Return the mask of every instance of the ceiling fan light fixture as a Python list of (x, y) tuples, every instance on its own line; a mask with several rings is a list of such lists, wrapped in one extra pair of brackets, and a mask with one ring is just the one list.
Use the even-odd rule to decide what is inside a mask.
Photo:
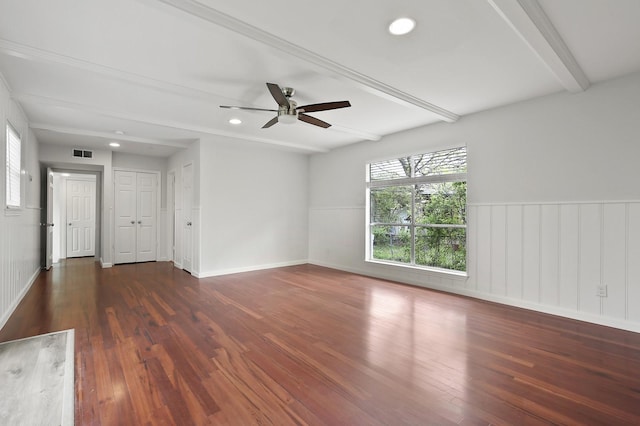
[(284, 124), (292, 124), (296, 123), (297, 119), (298, 119), (297, 114), (282, 114), (278, 116), (278, 122)]
[(388, 28), (389, 32), (393, 35), (403, 35), (407, 34), (413, 30), (416, 25), (416, 21), (410, 18), (402, 17), (395, 20), (390, 24)]

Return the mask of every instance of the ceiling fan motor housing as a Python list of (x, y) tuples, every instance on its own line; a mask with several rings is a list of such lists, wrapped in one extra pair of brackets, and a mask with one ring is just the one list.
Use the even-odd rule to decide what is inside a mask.
[[(293, 89), (289, 88), (283, 88), (283, 92), (288, 99), (289, 103), (289, 107), (284, 106), (280, 106), (278, 110), (278, 122), (285, 124), (292, 124), (296, 122), (298, 118), (298, 111), (296, 110), (297, 106), (297, 102), (289, 98), (293, 93)], [(286, 90), (289, 89), (291, 93), (288, 95)]]

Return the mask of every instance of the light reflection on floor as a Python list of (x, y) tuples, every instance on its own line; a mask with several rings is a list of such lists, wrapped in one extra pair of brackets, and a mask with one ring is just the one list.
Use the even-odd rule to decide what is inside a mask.
[(426, 390), (433, 388), (447, 391), (452, 398), (463, 392), (467, 381), (466, 315), (451, 311), (424, 300), (424, 294), (421, 299), (397, 292), (392, 289), (378, 287), (371, 289), (369, 301), (369, 320), (367, 334), (367, 359), (370, 364), (384, 371), (389, 375), (408, 384)]

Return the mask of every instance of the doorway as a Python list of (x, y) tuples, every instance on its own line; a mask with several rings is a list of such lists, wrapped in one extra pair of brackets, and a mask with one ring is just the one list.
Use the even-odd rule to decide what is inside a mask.
[(87, 178), (68, 178), (66, 182), (66, 219), (64, 223), (66, 227), (66, 257), (80, 257), (95, 256), (95, 234), (96, 212), (95, 206), (96, 198), (96, 184), (94, 175)]
[[(42, 175), (42, 182), (41, 201), (43, 206), (41, 223), (42, 227), (41, 262), (43, 268), (48, 270), (52, 264), (68, 257), (92, 257), (96, 260), (100, 260), (102, 255), (101, 244), (102, 220), (100, 213), (102, 208), (102, 166), (96, 166), (86, 167), (60, 163), (54, 164), (41, 163)], [(91, 217), (88, 224), (72, 220), (70, 228), (68, 217), (73, 218), (73, 214), (68, 215), (67, 180), (77, 180), (90, 183), (85, 190), (89, 192), (88, 198), (78, 197), (74, 203), (78, 204), (75, 219), (86, 218), (88, 213)], [(83, 248), (70, 256), (71, 250), (67, 251), (68, 231), (72, 234), (70, 239), (77, 238), (75, 248)], [(81, 209), (79, 203), (83, 204)], [(72, 230), (75, 224), (75, 231)]]

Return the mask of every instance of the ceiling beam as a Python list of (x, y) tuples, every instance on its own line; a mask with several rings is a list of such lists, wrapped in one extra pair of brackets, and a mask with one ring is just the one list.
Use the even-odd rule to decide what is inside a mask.
[(357, 136), (365, 140), (375, 141), (379, 141), (382, 137), (379, 135), (361, 131), (359, 130), (337, 124), (332, 124), (332, 126), (328, 129), (332, 130), (350, 134)]
[(127, 113), (89, 105), (77, 103), (65, 100), (31, 94), (13, 92), (11, 98), (20, 103), (46, 105), (59, 107), (128, 121), (132, 121), (144, 124), (170, 128), (195, 133), (198, 137), (202, 135), (220, 136), (249, 141), (259, 142), (301, 151), (315, 153), (323, 153), (329, 151), (326, 149), (315, 148), (299, 144), (289, 143), (271, 139), (237, 134), (222, 130), (169, 120), (161, 120), (152, 117)]
[(570, 51), (537, 0), (487, 0), (496, 11), (521, 38), (536, 54), (542, 61), (560, 81), (567, 91), (578, 92), (586, 90), (590, 84), (588, 79)]
[(274, 48), (320, 67), (368, 89), (368, 91), (399, 103), (411, 105), (424, 109), (436, 115), (441, 119), (448, 122), (454, 122), (459, 119), (459, 115), (388, 85), (315, 53), (282, 38), (276, 36), (194, 0), (157, 0), (163, 3), (190, 15), (224, 28)]
[(70, 127), (57, 126), (43, 123), (30, 123), (29, 128), (37, 130), (49, 131), (57, 133), (80, 136), (93, 137), (101, 138), (106, 140), (131, 142), (179, 148), (185, 148), (196, 139), (184, 141), (157, 139), (138, 137), (126, 135), (120, 135), (108, 132), (95, 131)]
[(114, 68), (41, 49), (0, 38), (0, 53), (26, 60), (40, 63), (60, 65), (93, 73), (114, 80), (123, 81), (166, 92), (188, 97), (194, 97), (217, 102), (222, 98), (229, 99), (231, 98), (211, 92), (203, 88), (192, 86), (188, 86), (177, 84), (162, 80), (129, 72)]

